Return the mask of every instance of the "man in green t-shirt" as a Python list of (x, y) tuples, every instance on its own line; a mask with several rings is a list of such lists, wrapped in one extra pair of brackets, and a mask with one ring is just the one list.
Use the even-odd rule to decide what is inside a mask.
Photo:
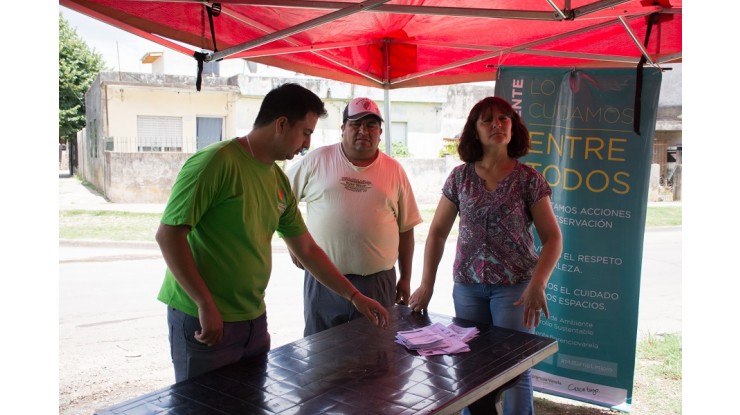
[(275, 230), (283, 237), (290, 250), (319, 281), (349, 301), (374, 324), (387, 327), (388, 311), (377, 302), (361, 294), (335, 267), (307, 230), (286, 176), (274, 161), (290, 159), (310, 144), (310, 139), (319, 118), (327, 116), (324, 104), (314, 93), (296, 84), (285, 84), (272, 90), (265, 96), (251, 132), (245, 136), (216, 143), (197, 152), (186, 161), (176, 180), (156, 234), (156, 239), (167, 265), (164, 281), (157, 298), (168, 305), (168, 319), (171, 354), (177, 382), (237, 361), (267, 352), (270, 346), (264, 297), (271, 271), (271, 240)]

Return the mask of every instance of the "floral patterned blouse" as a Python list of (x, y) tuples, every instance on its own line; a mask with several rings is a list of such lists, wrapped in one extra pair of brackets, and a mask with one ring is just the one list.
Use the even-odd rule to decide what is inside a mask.
[(453, 169), (442, 188), (443, 195), (457, 206), (460, 216), (459, 233), (453, 271), (453, 281), (463, 283), (481, 283), (497, 285), (513, 285), (530, 279), (538, 257), (534, 247), (531, 208), (544, 197), (551, 195), (551, 190), (543, 176), (531, 167), (519, 162), (508, 176), (501, 180), (493, 191), (489, 191), (485, 188), (484, 181), (475, 173), (475, 163), (466, 163)]

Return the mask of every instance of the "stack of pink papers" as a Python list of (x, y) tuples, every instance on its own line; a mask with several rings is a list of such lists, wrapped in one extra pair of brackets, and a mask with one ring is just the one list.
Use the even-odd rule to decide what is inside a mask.
[(395, 341), (411, 350), (416, 350), (421, 356), (425, 356), (466, 352), (470, 350), (467, 343), (479, 333), (476, 327), (464, 328), (452, 324), (445, 326), (439, 323), (435, 323), (431, 325), (417, 329), (405, 331), (398, 331)]

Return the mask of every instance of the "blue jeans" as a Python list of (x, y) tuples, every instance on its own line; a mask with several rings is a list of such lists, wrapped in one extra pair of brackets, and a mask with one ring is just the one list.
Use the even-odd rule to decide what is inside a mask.
[[(523, 306), (513, 306), (527, 287), (528, 281), (514, 286), (496, 286), (488, 284), (471, 284), (455, 283), (453, 289), (453, 297), (456, 317), (469, 320), (534, 334), (534, 328), (528, 329), (524, 324), (524, 315)], [(534, 415), (533, 394), (530, 372), (528, 369), (516, 384), (504, 393), (504, 414), (508, 415), (521, 414)], [(462, 415), (493, 413), (495, 401), (492, 394), (481, 399), (463, 410)]]
[(266, 313), (253, 320), (234, 322), (224, 322), (222, 342), (213, 346), (208, 346), (195, 340), (194, 332), (201, 329), (199, 319), (168, 306), (168, 320), (171, 355), (175, 373), (175, 381), (179, 382), (244, 359), (267, 353), (270, 348), (270, 336), (267, 328)]

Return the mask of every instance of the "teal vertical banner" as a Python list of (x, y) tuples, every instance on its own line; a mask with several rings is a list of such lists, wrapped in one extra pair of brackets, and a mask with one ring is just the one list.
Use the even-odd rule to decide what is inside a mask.
[(658, 68), (644, 68), (639, 95), (637, 90), (638, 78), (636, 68), (600, 68), (590, 69), (501, 67), (495, 86), (495, 94), (509, 101), (523, 118), (529, 129), (532, 141), (530, 153), (521, 160), (541, 172), (553, 189), (552, 204), (563, 235), (563, 251), (546, 289), (550, 318), (542, 322), (536, 334), (558, 339), (559, 352), (533, 368), (532, 378), (535, 390), (626, 411), (631, 409), (635, 365), (640, 282), (645, 222), (655, 124), (662, 75)]

